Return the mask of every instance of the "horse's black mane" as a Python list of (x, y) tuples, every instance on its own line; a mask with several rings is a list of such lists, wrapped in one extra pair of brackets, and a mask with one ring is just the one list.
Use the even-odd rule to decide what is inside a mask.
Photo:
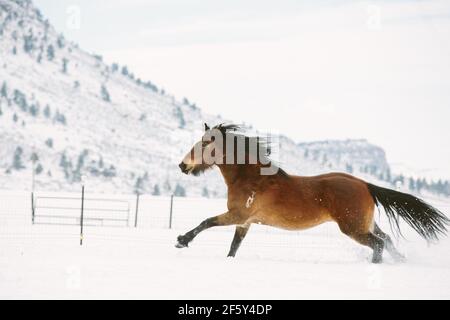
[[(265, 138), (258, 136), (253, 136), (255, 137), (245, 135), (245, 131), (244, 127), (236, 124), (223, 124), (223, 123), (211, 128), (219, 130), (222, 134), (224, 138), (228, 135), (232, 135), (238, 138), (244, 138), (247, 146), (251, 143), (256, 143), (257, 147), (256, 154), (252, 154), (260, 161), (264, 163), (270, 163), (278, 168), (278, 175), (288, 176), (289, 175), (274, 162), (270, 157), (272, 150), (271, 146), (272, 142), (269, 138)], [(250, 150), (246, 148), (246, 152), (249, 154)], [(258, 149), (259, 150), (263, 150), (263, 152), (259, 153)]]

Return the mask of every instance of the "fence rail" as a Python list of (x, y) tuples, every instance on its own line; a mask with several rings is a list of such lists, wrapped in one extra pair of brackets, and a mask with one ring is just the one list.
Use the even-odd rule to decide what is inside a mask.
[[(81, 244), (85, 235), (103, 239), (137, 239), (142, 235), (152, 234), (151, 229), (171, 229), (185, 232), (196, 226), (205, 219), (227, 211), (227, 199), (184, 198), (176, 197), (157, 197), (146, 195), (116, 195), (92, 194), (87, 188), (85, 197), (80, 193), (57, 193), (39, 192), (32, 194), (25, 192), (12, 192), (0, 191), (0, 241), (6, 237), (19, 239), (28, 237), (39, 238), (54, 236), (75, 238), (79, 235)], [(258, 244), (262, 238), (267, 239), (263, 246), (270, 247), (335, 247), (340, 245), (342, 239), (345, 239), (334, 224), (328, 224), (317, 228), (300, 232), (285, 231), (263, 226), (253, 226), (250, 235), (255, 234), (259, 235)], [(436, 205), (445, 213), (450, 214), (450, 201), (443, 199), (432, 199), (432, 203)], [(211, 231), (217, 232), (222, 231), (231, 232), (232, 228), (219, 228)], [(385, 219), (383, 213), (379, 219)], [(390, 230), (387, 224), (384, 229)]]

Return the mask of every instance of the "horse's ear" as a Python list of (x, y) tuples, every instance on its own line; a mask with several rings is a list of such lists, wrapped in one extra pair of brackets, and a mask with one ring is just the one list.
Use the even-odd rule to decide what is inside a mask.
[(210, 128), (206, 123), (204, 124), (205, 128), (205, 132), (211, 129)]

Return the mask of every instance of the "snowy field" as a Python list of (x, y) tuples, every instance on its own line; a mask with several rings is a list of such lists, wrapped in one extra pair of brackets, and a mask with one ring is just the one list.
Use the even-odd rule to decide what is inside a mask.
[[(225, 228), (203, 232), (191, 245), (191, 249), (174, 249), (175, 238), (198, 224), (205, 218), (225, 211), (225, 200), (189, 199), (174, 199), (172, 229), (169, 229), (170, 198), (141, 197), (139, 204), (138, 227), (134, 228), (136, 198), (131, 196), (86, 195), (86, 221), (84, 245), (80, 246), (79, 226), (69, 224), (78, 222), (73, 216), (78, 215), (77, 200), (48, 200), (52, 197), (70, 198), (80, 196), (72, 194), (35, 194), (35, 225), (31, 223), (31, 196), (28, 192), (0, 192), (0, 299), (24, 298), (31, 299), (86, 299), (107, 298), (130, 299), (301, 299), (330, 298), (381, 299), (402, 298), (409, 299), (424, 298), (450, 299), (450, 239), (429, 247), (403, 224), (407, 240), (401, 240), (398, 248), (409, 256), (405, 264), (395, 264), (386, 253), (384, 265), (369, 264), (370, 251), (341, 235), (334, 224), (327, 224), (315, 229), (302, 232), (288, 232), (257, 226), (253, 227), (234, 261), (226, 258), (233, 234), (233, 228)], [(450, 213), (450, 203), (435, 199), (431, 201), (446, 213)], [(117, 204), (98, 201), (92, 199), (114, 199)], [(119, 218), (119, 225), (105, 226), (115, 222), (108, 219)], [(114, 207), (121, 208), (118, 212), (108, 211)], [(59, 223), (54, 226), (40, 223)]]

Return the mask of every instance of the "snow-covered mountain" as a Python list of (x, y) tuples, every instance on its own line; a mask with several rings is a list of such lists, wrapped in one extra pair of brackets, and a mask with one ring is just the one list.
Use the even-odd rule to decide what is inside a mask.
[[(139, 79), (125, 66), (105, 64), (100, 56), (90, 54), (68, 41), (52, 27), (30, 0), (0, 0), (0, 188), (13, 189), (30, 189), (33, 180), (36, 190), (78, 190), (82, 179), (89, 188), (98, 192), (136, 192), (162, 194), (225, 196), (225, 187), (217, 170), (196, 178), (181, 175), (177, 166), (183, 156), (201, 135), (203, 122), (214, 124), (224, 122), (220, 117), (206, 114), (187, 100), (179, 101), (150, 82)], [(313, 142), (298, 144), (286, 137), (280, 136), (279, 161), (289, 172), (308, 175), (334, 170), (345, 171), (375, 179), (390, 181), (390, 170), (383, 150), (363, 140)]]

